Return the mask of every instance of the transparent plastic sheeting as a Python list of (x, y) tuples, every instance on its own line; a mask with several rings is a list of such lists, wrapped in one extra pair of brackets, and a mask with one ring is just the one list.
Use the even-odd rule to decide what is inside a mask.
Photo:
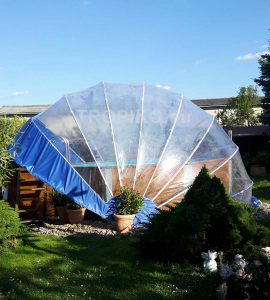
[(252, 185), (253, 183), (249, 177), (243, 164), (241, 156), (239, 152), (240, 151), (238, 151), (231, 161), (231, 169), (232, 177), (231, 192), (232, 196), (237, 199), (242, 201), (246, 201), (246, 199), (250, 199), (252, 195)]
[(212, 122), (213, 118), (191, 102), (187, 100), (184, 100), (179, 114), (176, 121), (174, 129), (167, 144), (160, 162), (156, 168), (150, 184), (145, 192), (145, 196), (154, 200), (167, 185), (168, 183), (179, 170), (186, 164), (193, 152), (200, 143)]
[[(220, 172), (217, 174), (221, 178), (227, 190), (229, 190), (230, 182), (230, 176), (229, 161), (235, 154), (238, 148), (230, 139), (226, 133), (215, 120), (211, 124), (204, 137), (200, 142), (190, 158), (179, 170), (168, 182), (166, 188), (155, 196), (153, 200), (158, 199), (162, 199), (159, 202), (165, 201), (161, 205), (169, 202), (184, 194), (187, 189), (192, 183), (200, 171), (203, 166), (206, 166), (210, 173)], [(181, 188), (179, 193), (179, 187)]]
[[(140, 194), (154, 202), (158, 207), (180, 199), (191, 184), (204, 164), (210, 172), (220, 177), (227, 189), (234, 197), (243, 201), (249, 201), (252, 183), (247, 174), (236, 146), (230, 139), (213, 117), (179, 94), (158, 87), (145, 84), (115, 84), (101, 83), (83, 91), (66, 95), (45, 111), (32, 119), (28, 126), (35, 126), (57, 153), (63, 157), (68, 165), (95, 194), (106, 201), (119, 194), (120, 186), (127, 186), (134, 189)], [(24, 141), (30, 138), (26, 132), (20, 134), (20, 139), (16, 139), (16, 146), (18, 151), (24, 147)], [(28, 155), (32, 151), (43, 151), (37, 147), (28, 150)], [(48, 163), (51, 169), (56, 162), (52, 160)], [(67, 176), (65, 186), (71, 184)], [(47, 178), (49, 185), (51, 178)]]

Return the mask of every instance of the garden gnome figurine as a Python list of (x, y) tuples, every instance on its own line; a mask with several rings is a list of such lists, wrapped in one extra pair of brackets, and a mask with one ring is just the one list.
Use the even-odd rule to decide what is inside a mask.
[(213, 272), (217, 271), (217, 262), (215, 260), (217, 257), (217, 252), (213, 252), (209, 250), (207, 251), (209, 252), (202, 252), (201, 255), (204, 260), (203, 265), (204, 271), (207, 272)]
[(233, 262), (234, 267), (236, 270), (239, 269), (245, 269), (245, 268), (247, 264), (248, 263), (244, 260), (246, 259), (243, 259), (243, 255), (239, 254), (236, 254), (234, 260), (234, 264)]

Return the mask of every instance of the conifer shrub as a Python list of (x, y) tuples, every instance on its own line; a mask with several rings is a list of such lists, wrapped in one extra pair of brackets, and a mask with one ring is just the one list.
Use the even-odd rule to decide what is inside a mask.
[(231, 199), (220, 179), (214, 176), (212, 178), (204, 166), (185, 196), (183, 201), (169, 211), (160, 211), (160, 214), (153, 215), (150, 221), (140, 239), (140, 247), (142, 256), (163, 261), (191, 261), (201, 260), (200, 253), (209, 250), (236, 251), (239, 249), (249, 251), (253, 246), (253, 242), (256, 236), (257, 226), (248, 209), (244, 204)]
[(0, 254), (1, 254), (8, 249), (16, 246), (16, 237), (22, 232), (22, 228), (20, 222), (20, 220), (18, 214), (9, 204), (2, 200), (0, 200)]

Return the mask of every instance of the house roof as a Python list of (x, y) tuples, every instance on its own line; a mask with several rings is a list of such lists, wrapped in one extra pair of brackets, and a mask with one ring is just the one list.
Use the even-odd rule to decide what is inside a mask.
[(232, 98), (213, 98), (211, 99), (198, 99), (192, 100), (193, 103), (201, 107), (202, 108), (207, 108), (212, 109), (218, 107), (223, 107), (227, 105), (228, 103)]
[[(7, 105), (0, 107), (0, 115), (13, 116), (15, 115), (29, 117), (36, 115), (41, 112), (47, 109), (50, 105), (49, 104), (46, 104), (42, 105)], [(191, 100), (192, 102), (200, 107), (205, 110), (220, 109), (226, 106), (228, 103), (232, 98), (213, 98), (209, 99), (199, 99)], [(262, 97), (260, 97), (261, 101)]]
[[(232, 98), (220, 98), (202, 99), (196, 99), (191, 101), (203, 109), (207, 110), (212, 109), (216, 109), (225, 107), (229, 102), (229, 101), (233, 99), (235, 97), (230, 97)], [(261, 99), (264, 97), (259, 97), (259, 102), (261, 102)]]
[(12, 116), (17, 115), (26, 117), (30, 117), (38, 114), (43, 111), (47, 109), (50, 105), (6, 105), (1, 107), (0, 108), (0, 115)]

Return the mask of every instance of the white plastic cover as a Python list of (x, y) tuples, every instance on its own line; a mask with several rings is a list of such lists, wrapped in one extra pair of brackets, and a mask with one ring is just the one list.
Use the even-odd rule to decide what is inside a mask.
[(249, 178), (244, 167), (237, 147), (230, 139), (213, 117), (188, 100), (176, 93), (154, 86), (143, 84), (115, 84), (102, 83), (81, 92), (66, 95), (44, 112), (36, 117), (48, 130), (48, 139), (98, 194), (106, 200), (119, 193), (120, 186), (128, 186), (161, 206), (181, 198), (204, 164), (211, 173), (220, 177), (227, 189), (234, 197), (243, 201), (250, 201), (252, 182)]

